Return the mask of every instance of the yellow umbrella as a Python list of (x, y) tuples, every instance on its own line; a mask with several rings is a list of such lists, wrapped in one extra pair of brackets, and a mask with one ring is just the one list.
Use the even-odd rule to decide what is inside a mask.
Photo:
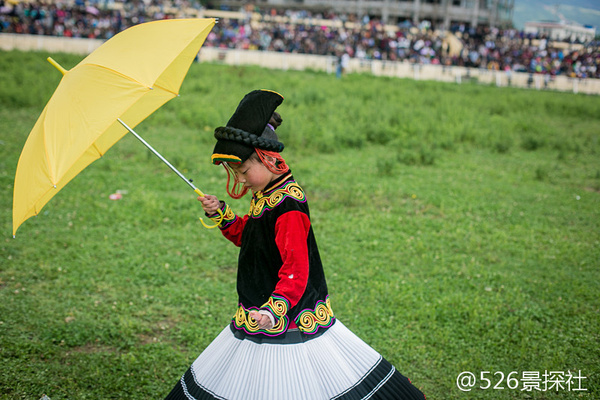
[[(144, 23), (130, 28), (114, 36), (68, 72), (52, 60), (48, 60), (64, 74), (62, 80), (31, 131), (20, 156), (15, 177), (13, 204), (13, 237), (21, 224), (30, 217), (38, 214), (43, 206), (76, 175), (105, 152), (129, 131), (124, 124), (134, 127), (166, 102), (177, 96), (182, 82), (205, 39), (215, 23), (215, 19), (173, 19)], [(199, 190), (193, 187), (199, 195), (203, 195)]]

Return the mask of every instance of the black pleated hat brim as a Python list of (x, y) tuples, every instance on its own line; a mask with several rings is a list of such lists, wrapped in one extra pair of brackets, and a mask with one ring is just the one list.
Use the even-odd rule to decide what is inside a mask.
[(218, 140), (214, 148), (211, 160), (213, 164), (218, 165), (223, 162), (234, 163), (244, 163), (252, 154), (256, 150), (252, 147), (242, 143), (228, 140)]

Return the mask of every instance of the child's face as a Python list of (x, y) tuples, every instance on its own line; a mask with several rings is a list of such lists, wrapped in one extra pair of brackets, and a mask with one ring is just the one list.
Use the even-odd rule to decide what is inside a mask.
[(277, 175), (272, 172), (259, 160), (253, 157), (251, 157), (240, 165), (230, 165), (233, 170), (236, 174), (237, 180), (250, 190), (253, 192), (264, 190), (266, 187)]

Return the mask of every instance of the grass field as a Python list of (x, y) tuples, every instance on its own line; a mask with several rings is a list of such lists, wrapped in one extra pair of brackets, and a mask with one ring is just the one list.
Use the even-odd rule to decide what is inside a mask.
[[(183, 85), (180, 97), (164, 106), (135, 129), (206, 192), (226, 199), (224, 170), (210, 165), (214, 128), (225, 123), (244, 94), (259, 87), (280, 91), (286, 99), (279, 110), (285, 120), (278, 133), (287, 146), (283, 153), (309, 198), (313, 223), (325, 268), (334, 311), (339, 319), (389, 360), (431, 399), (592, 399), (600, 397), (600, 97), (471, 85), (461, 85), (349, 75), (340, 80), (322, 73), (266, 70), (194, 63)], [(55, 399), (162, 399), (197, 356), (228, 323), (237, 305), (235, 286), (237, 249), (213, 230), (204, 230), (197, 218), (203, 213), (194, 193), (134, 138), (127, 136), (72, 181), (12, 238), (12, 190), (18, 157), (32, 127), (61, 77), (46, 61), (47, 53), (0, 52), (0, 183), (2, 187), (0, 223), (3, 238), (0, 254), (0, 399), (38, 399), (44, 394)], [(471, 392), (458, 390), (456, 380), (464, 370), (490, 379), (491, 387), (479, 379)], [(523, 391), (525, 371), (548, 381), (548, 391)], [(81, 58), (57, 53), (52, 57), (69, 69)], [(230, 200), (234, 212), (245, 213), (250, 199)], [(110, 193), (123, 192), (121, 201), (108, 200)], [(572, 379), (570, 391), (566, 382), (568, 374), (586, 378)], [(542, 377), (547, 370), (557, 372), (552, 380)]]

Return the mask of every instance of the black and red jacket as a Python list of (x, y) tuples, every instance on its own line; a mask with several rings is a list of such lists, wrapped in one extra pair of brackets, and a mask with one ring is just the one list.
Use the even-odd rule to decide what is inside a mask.
[[(237, 287), (239, 298), (239, 307), (232, 321), (232, 329), (246, 335), (276, 337), (284, 334), (290, 329), (296, 328), (305, 335), (313, 335), (322, 332), (334, 323), (335, 319), (329, 302), (326, 281), (315, 238), (311, 227), (309, 209), (304, 192), (289, 171), (270, 183), (264, 191), (256, 192), (253, 196), (248, 214), (242, 217), (235, 215), (227, 204), (221, 204), (224, 217), (219, 226), (224, 236), (240, 248), (238, 264)], [(274, 316), (275, 326), (268, 330), (259, 329), (257, 323), (247, 316), (250, 310), (267, 310)]]

